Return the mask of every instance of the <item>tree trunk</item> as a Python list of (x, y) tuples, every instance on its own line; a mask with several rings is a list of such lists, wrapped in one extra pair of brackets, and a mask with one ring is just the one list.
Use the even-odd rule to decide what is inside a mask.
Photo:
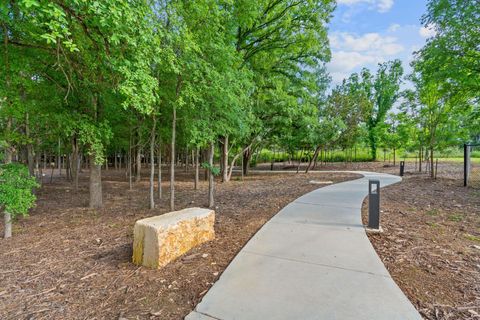
[(208, 191), (209, 203), (209, 208), (213, 208), (214, 206), (214, 177), (212, 169), (213, 169), (214, 148), (214, 143), (212, 142), (210, 143), (209, 162), (209, 168), (210, 166), (209, 175), (209, 187)]
[(176, 109), (175, 104), (173, 107), (172, 126), (171, 148), (170, 170), (170, 210), (174, 212), (175, 206), (175, 191), (174, 187), (175, 171), (175, 160), (176, 152), (175, 154), (176, 124)]
[(296, 173), (299, 173), (299, 171), (301, 164), (303, 158), (304, 150), (302, 149), (299, 160), (298, 159), (298, 164)]
[(420, 145), (419, 154), (419, 172), (422, 172), (422, 159), (423, 161), (422, 157), (423, 153), (422, 148)]
[(314, 167), (315, 167), (317, 160), (320, 149), (320, 146), (317, 146), (314, 153), (313, 157), (311, 158), (309, 163), (306, 169), (305, 173), (308, 173), (310, 169), (311, 165), (312, 167), (312, 162), (314, 163)]
[(95, 154), (90, 155), (90, 168), (89, 191), (90, 195), (89, 208), (101, 208), (103, 204), (102, 195), (101, 171), (101, 165), (95, 162)]
[(250, 162), (252, 156), (251, 147), (249, 147), (245, 149), (243, 155), (243, 160), (242, 167), (243, 175), (248, 176), (249, 172)]
[(435, 178), (434, 157), (434, 150), (432, 146), (430, 149), (430, 172), (431, 178)]
[(377, 159), (377, 147), (375, 133), (374, 135), (373, 130), (370, 130), (369, 135), (368, 133), (371, 155), (372, 161), (376, 161)]
[(29, 117), (29, 113), (27, 112), (25, 116), (25, 134), (28, 142), (26, 147), (27, 149), (27, 160), (28, 168), (30, 176), (34, 176), (34, 158), (33, 145), (30, 140), (30, 136)]
[(229, 142), (229, 138), (227, 134), (223, 139), (222, 152), (222, 182), (227, 182), (229, 181), (228, 176), (228, 154)]
[(12, 237), (12, 218), (10, 213), (6, 211), (4, 211), (4, 238), (6, 239)]
[(59, 176), (61, 176), (62, 169), (62, 165), (61, 146), (61, 141), (62, 140), (58, 139), (57, 162), (57, 168), (59, 172)]
[(72, 158), (72, 164), (71, 168), (72, 172), (72, 178), (74, 185), (74, 190), (78, 190), (79, 174), (79, 164), (78, 153), (79, 153), (77, 140), (75, 136), (72, 139), (72, 155), (71, 160)]
[(161, 187), (162, 177), (161, 167), (162, 163), (161, 150), (161, 145), (159, 142), (158, 151), (158, 175), (157, 179), (158, 189), (158, 198), (159, 200), (162, 199), (162, 185)]
[(396, 148), (393, 148), (393, 165), (396, 166)]
[[(5, 210), (4, 211), (4, 238), (6, 239), (11, 237), (12, 235), (12, 217), (10, 213)], [(11, 163), (11, 156), (5, 158), (5, 163), (7, 164)], [(6, 155), (11, 152), (9, 151), (9, 149), (8, 151), (5, 151)]]
[(66, 166), (65, 164), (66, 178), (69, 182), (71, 178), (71, 158), (69, 154), (67, 152), (66, 157)]
[(199, 180), (199, 171), (200, 163), (199, 158), (200, 154), (199, 149), (200, 148), (196, 147), (195, 154), (195, 171), (194, 188), (196, 190), (198, 190)]
[(139, 140), (137, 141), (136, 156), (136, 175), (135, 182), (137, 182), (137, 183), (141, 181), (141, 166), (142, 168), (141, 159), (142, 161), (141, 155), (141, 151), (142, 151), (140, 146), (141, 142), (140, 139), (141, 141), (140, 135), (138, 135)]
[(154, 187), (155, 165), (155, 134), (156, 124), (156, 120), (154, 117), (153, 127), (151, 132), (150, 147), (150, 209), (154, 209), (155, 207), (154, 194)]
[(131, 145), (129, 149), (128, 160), (128, 174), (129, 190), (132, 190), (133, 188), (133, 184), (132, 179), (133, 181), (132, 172), (132, 152)]

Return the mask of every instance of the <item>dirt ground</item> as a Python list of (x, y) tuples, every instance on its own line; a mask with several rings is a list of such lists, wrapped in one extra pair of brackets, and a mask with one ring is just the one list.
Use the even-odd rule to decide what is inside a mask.
[[(381, 225), (384, 231), (382, 234), (369, 234), (370, 240), (395, 281), (412, 302), (425, 319), (480, 319), (480, 189), (464, 188), (461, 180), (441, 178), (434, 180), (418, 174), (407, 174), (402, 182), (382, 189), (381, 194)], [(365, 225), (367, 223), (368, 201), (365, 201), (362, 211)]]
[[(270, 175), (253, 174), (242, 181), (237, 176), (228, 184), (217, 183), (216, 198), (216, 239), (193, 250), (160, 270), (151, 270), (131, 264), (133, 224), (136, 220), (166, 212), (168, 205), (167, 181), (163, 186), (164, 196), (157, 209), (148, 210), (148, 182), (146, 178), (130, 191), (123, 172), (110, 170), (104, 173), (104, 193), (105, 209), (93, 210), (85, 208), (88, 202), (88, 183), (86, 175), (82, 175), (79, 192), (75, 192), (70, 183), (61, 178), (54, 178), (53, 183), (46, 179), (43, 187), (38, 190), (38, 202), (28, 218), (23, 218), (14, 223), (14, 234), (12, 239), (0, 241), (0, 319), (181, 319), (192, 310), (240, 249), (263, 224), (289, 202), (301, 195), (320, 186), (308, 183), (312, 178), (330, 180), (337, 182), (358, 177), (351, 174)], [(198, 191), (193, 190), (192, 174), (179, 173), (176, 188), (176, 209), (207, 205), (207, 183), (202, 181)]]

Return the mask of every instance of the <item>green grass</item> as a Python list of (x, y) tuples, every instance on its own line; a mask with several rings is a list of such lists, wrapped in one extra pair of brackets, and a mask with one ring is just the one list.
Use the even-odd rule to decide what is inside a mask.
[(459, 214), (453, 214), (455, 215), (450, 215), (448, 218), (449, 221), (456, 222), (461, 222), (463, 220), (463, 216)]
[[(371, 161), (370, 150), (364, 147), (358, 147), (355, 156), (355, 152), (353, 149), (343, 150), (328, 150), (326, 158), (326, 162), (343, 162), (347, 161), (364, 162)], [(262, 149), (258, 155), (254, 155), (252, 162), (262, 163), (271, 162), (274, 158), (276, 162), (282, 162), (290, 160), (297, 161), (302, 156), (302, 151), (298, 150), (290, 154), (284, 151), (276, 151), (274, 154), (273, 150), (267, 149)], [(443, 151), (435, 151), (435, 161), (437, 158), (439, 162), (463, 163), (463, 148), (450, 148)], [(404, 160), (408, 162), (415, 162), (415, 160), (418, 156), (418, 152), (408, 152), (404, 150), (396, 150), (396, 161)], [(380, 147), (377, 152), (377, 161), (381, 162), (386, 161), (393, 162), (393, 150), (387, 150), (385, 151)], [(480, 151), (473, 151), (471, 159), (472, 163), (480, 164)], [(305, 150), (303, 154), (303, 161), (307, 161), (314, 155), (314, 150)]]
[(465, 238), (472, 241), (480, 243), (480, 237), (475, 236), (470, 234), (465, 234)]

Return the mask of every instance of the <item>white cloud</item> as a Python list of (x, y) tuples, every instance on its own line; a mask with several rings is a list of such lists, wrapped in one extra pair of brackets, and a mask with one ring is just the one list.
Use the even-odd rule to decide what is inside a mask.
[(357, 71), (362, 67), (375, 68), (377, 64), (393, 58), (397, 57), (399, 53), (405, 51), (404, 46), (399, 43), (396, 37), (382, 35), (378, 33), (367, 33), (360, 35), (344, 32), (332, 32), (329, 37), (332, 50), (332, 60), (328, 65), (328, 69), (334, 83), (340, 83), (343, 79), (348, 77), (351, 73)]
[(419, 31), (419, 35), (423, 37), (423, 38), (427, 38), (434, 37), (436, 34), (435, 26), (433, 25), (429, 25), (425, 27), (425, 26), (420, 27)]
[(391, 24), (388, 29), (388, 32), (395, 32), (399, 30), (401, 28), (400, 24), (394, 23), (395, 24)]
[(382, 13), (387, 12), (391, 9), (394, 4), (394, 0), (338, 0), (339, 4), (348, 6), (352, 6), (360, 4), (369, 4), (371, 7), (376, 9), (377, 11)]
[(375, 56), (362, 54), (358, 52), (338, 51), (333, 54), (331, 62), (329, 64), (329, 70), (333, 72), (348, 72), (358, 67), (368, 64), (375, 63), (379, 57)]
[(333, 50), (340, 50), (360, 52), (366, 52), (371, 54), (392, 56), (404, 50), (404, 47), (398, 43), (396, 37), (387, 36), (383, 36), (378, 33), (367, 33), (359, 36), (349, 33), (344, 32), (340, 33), (334, 33), (329, 37), (331, 46)]

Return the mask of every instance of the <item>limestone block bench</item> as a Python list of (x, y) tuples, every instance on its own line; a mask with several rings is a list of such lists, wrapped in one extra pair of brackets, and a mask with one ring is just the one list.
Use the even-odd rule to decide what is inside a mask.
[(161, 268), (170, 262), (188, 251), (192, 248), (215, 238), (214, 228), (215, 214), (214, 210), (199, 208), (188, 208), (183, 210), (171, 212), (158, 216), (143, 219), (136, 221), (134, 228), (133, 263), (152, 268)]

